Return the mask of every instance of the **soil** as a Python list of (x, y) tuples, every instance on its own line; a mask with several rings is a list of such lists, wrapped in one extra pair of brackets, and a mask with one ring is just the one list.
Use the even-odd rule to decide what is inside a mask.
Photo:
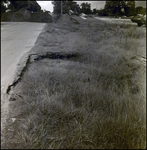
[[(64, 40), (64, 34), (72, 34), (72, 32), (78, 32), (80, 28), (82, 28), (84, 24), (88, 25), (88, 22), (85, 20), (79, 17), (73, 16), (72, 17), (68, 15), (63, 15), (60, 19), (56, 18), (57, 19), (53, 18), (54, 22), (53, 23), (49, 23), (50, 26), (46, 25), (43, 31), (38, 38), (35, 45), (34, 46), (31, 50), (30, 53), (30, 63), (33, 63), (33, 61), (41, 59), (41, 57), (43, 57), (48, 56), (45, 54), (49, 53), (49, 57), (54, 57), (54, 59), (61, 57), (63, 58), (64, 56), (69, 57), (77, 57), (77, 53), (73, 54), (71, 50), (71, 53), (66, 54), (66, 52), (63, 48)], [(10, 133), (9, 134), (11, 139), (12, 129), (11, 131), (11, 126), (15, 121), (17, 118), (18, 115), (19, 117), (22, 113), (23, 115), (23, 108), (21, 111), (19, 106), (20, 105), (19, 100), (21, 97), (20, 95), (16, 95), (12, 88), (9, 99), (10, 103), (9, 104), (9, 115), (7, 120), (7, 124), (9, 127), (9, 131), (5, 131)], [(43, 39), (48, 38), (50, 37), (51, 38), (51, 42), (50, 43), (46, 43)], [(95, 19), (95, 21), (91, 18), (88, 19), (90, 19), (94, 22), (98, 20)], [(69, 45), (72, 43), (68, 43), (67, 47), (71, 47)], [(54, 53), (54, 56), (51, 56), (50, 53)], [(58, 35), (58, 42), (56, 39)], [(15, 91), (18, 90), (19, 92), (19, 89), (15, 89)], [(48, 33), (50, 33), (49, 36), (49, 37), (48, 37)], [(2, 135), (3, 137), (5, 133), (5, 132)], [(5, 141), (2, 141), (2, 143), (4, 142), (5, 144)], [(7, 136), (8, 136), (8, 134), (7, 132)]]
[[(77, 57), (77, 56), (76, 52), (74, 55), (73, 53), (69, 54), (64, 53), (60, 53), (61, 48), (62, 49), (60, 44), (58, 43), (57, 43), (55, 35), (59, 35), (58, 36), (59, 39), (63, 39), (64, 33), (74, 32), (78, 30), (80, 23), (68, 15), (64, 15), (61, 17), (58, 16), (53, 20), (57, 23), (49, 23), (50, 26), (47, 24), (38, 38), (35, 45), (34, 46), (31, 50), (30, 53), (29, 61), (32, 63), (34, 62), (32, 61), (38, 60), (42, 57), (46, 56), (46, 52), (50, 52), (50, 48), (52, 49), (51, 51), (54, 51), (54, 55), (49, 57), (54, 57), (54, 59), (56, 59), (55, 57), (61, 57), (64, 59), (63, 57), (72, 58)], [(19, 101), (21, 98), (13, 92), (13, 88), (16, 91), (20, 89), (15, 89), (15, 86), (12, 86), (10, 91), (9, 94), (4, 94), (4, 92), (0, 93), (2, 94), (0, 98), (5, 99), (5, 103), (2, 104), (2, 107), (4, 110), (2, 109), (1, 112), (1, 118), (2, 116), (1, 125), (1, 129), (2, 127), (1, 134), (1, 145), (4, 145), (2, 144), (7, 142), (5, 142), (5, 138), (6, 132), (10, 138), (11, 140), (11, 135), (13, 131), (12, 127), (11, 126), (15, 121), (16, 120), (16, 116), (23, 114), (23, 110), (25, 110), (25, 108), (24, 108), (20, 110), (20, 105)], [(42, 39), (42, 37), (47, 38), (47, 34), (45, 34), (49, 32), (51, 37), (52, 37), (52, 44), (47, 47), (44, 45)], [(13, 15), (13, 19), (9, 16), (12, 15), (9, 11), (8, 13), (8, 17), (6, 18), (10, 19), (11, 18), (13, 22), (14, 21), (18, 21), (18, 18), (15, 18), (15, 15)], [(21, 21), (23, 21), (22, 19), (27, 19), (25, 18), (21, 18), (20, 22)], [(83, 21), (82, 19), (79, 21)], [(6, 111), (8, 112), (4, 111), (5, 110), (8, 110)], [(20, 13), (22, 11), (21, 9)]]

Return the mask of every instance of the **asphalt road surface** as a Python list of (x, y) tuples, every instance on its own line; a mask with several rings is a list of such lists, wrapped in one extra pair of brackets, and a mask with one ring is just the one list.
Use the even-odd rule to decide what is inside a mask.
[[(102, 20), (109, 23), (118, 24), (126, 24), (130, 25), (137, 26), (137, 23), (132, 22), (131, 19), (120, 19), (116, 18), (102, 17), (93, 17), (93, 19), (100, 20)], [(89, 20), (90, 19), (82, 16), (80, 17), (85, 20)]]
[(38, 23), (20, 22), (2, 22), (1, 25), (1, 87), (2, 89), (6, 89), (7, 84), (9, 84), (10, 78), (12, 78), (18, 62), (22, 55), (31, 49), (35, 43), (38, 36), (43, 29), (45, 25), (45, 23)]
[(37, 39), (37, 38), (43, 29), (45, 25), (45, 23), (39, 23), (21, 22), (1, 22), (1, 120), (1, 130), (3, 127), (5, 119), (6, 121), (6, 117), (8, 110), (8, 100), (5, 95), (7, 87), (13, 80), (14, 75), (16, 70), (17, 65), (20, 60), (21, 57), (33, 47)]
[(127, 24), (137, 26), (137, 23), (132, 22), (131, 19), (121, 19), (115, 18), (101, 17), (94, 17), (95, 19), (102, 20), (104, 21), (113, 23), (118, 24)]

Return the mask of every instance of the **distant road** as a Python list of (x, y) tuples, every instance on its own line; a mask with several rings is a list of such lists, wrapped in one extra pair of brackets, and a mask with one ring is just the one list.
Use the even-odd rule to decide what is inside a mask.
[[(92, 18), (97, 20), (101, 20), (112, 23), (117, 24), (127, 24), (135, 26), (137, 26), (137, 23), (132, 22), (131, 19), (120, 19), (116, 18), (102, 17), (92, 17)], [(82, 16), (79, 17), (85, 20), (89, 21), (92, 19), (88, 17), (89, 18)]]
[(95, 19), (102, 20), (108, 22), (119, 24), (130, 24), (136, 26), (137, 26), (137, 23), (132, 22), (131, 19), (121, 19), (115, 18), (101, 17), (94, 17)]

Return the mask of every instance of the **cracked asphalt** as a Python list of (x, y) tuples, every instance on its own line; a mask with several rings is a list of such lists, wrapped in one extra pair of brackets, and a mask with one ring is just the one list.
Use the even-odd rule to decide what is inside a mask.
[[(9, 110), (8, 109), (9, 103), (8, 96), (6, 93), (6, 91), (9, 85), (11, 85), (15, 77), (18, 64), (22, 59), (25, 55), (25, 54), (29, 52), (34, 45), (37, 39), (37, 38), (44, 28), (46, 24), (47, 23), (39, 23), (21, 22), (1, 22), (1, 133), (2, 133), (5, 123), (7, 116)], [(24, 67), (22, 62), (19, 67), (19, 68)]]

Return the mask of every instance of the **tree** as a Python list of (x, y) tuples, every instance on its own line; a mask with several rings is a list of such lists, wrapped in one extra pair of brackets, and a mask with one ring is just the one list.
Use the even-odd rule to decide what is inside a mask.
[(145, 15), (146, 13), (146, 8), (143, 8), (142, 14)]
[(92, 13), (91, 8), (91, 4), (89, 3), (82, 3), (81, 6), (81, 12), (82, 12), (86, 14), (91, 14)]
[(127, 16), (131, 16), (136, 15), (135, 2), (136, 1), (132, 0), (130, 1), (126, 1), (126, 5), (124, 9), (125, 9), (125, 15)]
[(138, 14), (142, 14), (143, 12), (143, 7), (142, 6), (138, 6), (137, 8), (136, 6), (136, 13)]
[[(76, 13), (79, 14), (81, 11), (80, 6), (76, 3), (78, 2), (75, 2), (72, 0), (68, 1), (62, 1), (62, 6), (63, 14), (67, 13), (68, 14), (69, 14), (69, 10), (71, 10)], [(53, 12), (56, 14), (60, 14), (61, 12), (61, 1), (52, 1), (53, 6), (54, 4), (54, 8)]]
[(68, 14), (69, 14), (69, 10), (70, 10), (74, 11), (76, 6), (76, 2), (72, 2), (74, 1), (72, 0), (68, 1), (63, 1), (62, 4), (63, 10), (63, 14), (67, 13)]
[(97, 9), (93, 9), (92, 13), (95, 14), (97, 13)]
[(70, 6), (70, 8), (74, 13), (79, 14), (81, 13), (81, 10), (79, 4), (76, 3), (78, 2), (73, 2), (75, 1), (71, 2), (69, 6)]
[(53, 12), (56, 14), (60, 14), (61, 12), (61, 1), (52, 1), (52, 3), (54, 6)]
[(28, 10), (35, 12), (40, 11), (41, 10), (41, 6), (35, 1), (28, 0), (28, 4), (27, 9)]
[(107, 14), (108, 15), (112, 16), (111, 15), (119, 16), (124, 14), (122, 10), (123, 7), (124, 9), (125, 5), (125, 1), (124, 0), (118, 1), (111, 1), (113, 0), (109, 1), (107, 0), (104, 8)]
[(39, 4), (35, 1), (29, 1), (31, 0), (25, 1), (17, 1), (9, 0), (10, 2), (10, 4), (8, 6), (9, 9), (11, 9), (11, 11), (15, 12), (23, 8), (27, 9), (27, 10), (35, 12), (41, 10), (41, 8)]
[(134, 0), (128, 1), (122, 0), (118, 1), (114, 1), (110, 0), (112, 1), (107, 0), (104, 8), (106, 11), (108, 15), (122, 16), (123, 15), (130, 16), (135, 14), (135, 2)]
[(108, 16), (108, 14), (106, 10), (107, 9), (102, 9), (98, 10), (98, 15), (101, 16)]

